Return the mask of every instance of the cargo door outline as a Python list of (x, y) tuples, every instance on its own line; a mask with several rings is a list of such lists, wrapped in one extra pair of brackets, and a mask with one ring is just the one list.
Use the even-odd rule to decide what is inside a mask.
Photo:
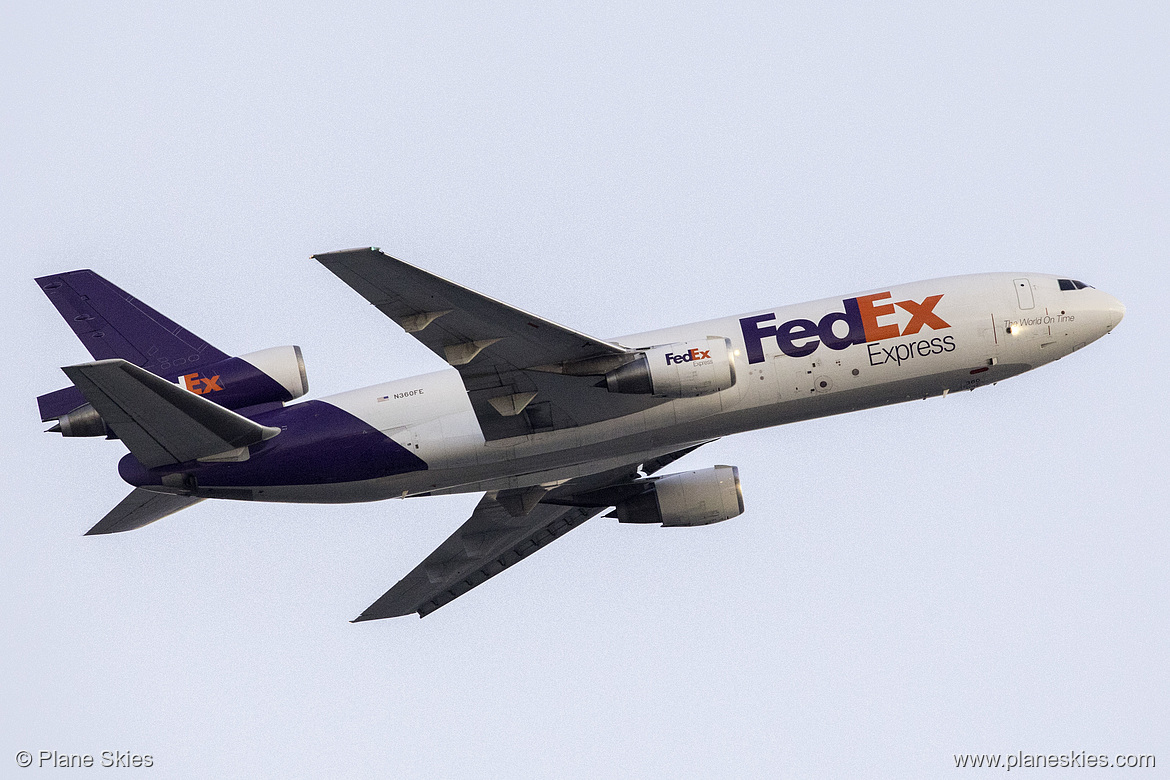
[(1021, 310), (1030, 310), (1035, 308), (1035, 302), (1031, 283), (1027, 278), (1017, 278), (1013, 282), (1017, 296), (1018, 305)]

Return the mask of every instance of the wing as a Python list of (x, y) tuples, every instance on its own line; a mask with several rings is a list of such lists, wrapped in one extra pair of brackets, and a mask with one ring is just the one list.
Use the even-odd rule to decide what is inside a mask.
[(699, 444), (648, 461), (573, 480), (547, 492), (534, 489), (485, 494), (468, 520), (420, 564), (352, 622), (358, 622), (418, 613), (424, 617), (530, 555), (604, 510), (606, 506), (573, 506), (578, 495), (594, 495), (634, 483), (639, 477), (639, 468), (647, 476), (697, 448)]
[(396, 323), (459, 371), (487, 440), (491, 440), (577, 426), (631, 414), (665, 402), (648, 396), (615, 395), (596, 387), (597, 377), (634, 359), (635, 351), (591, 337), (495, 300), (372, 249), (357, 249), (314, 255), (316, 259)]
[(586, 508), (540, 505), (518, 523), (489, 495), (485, 495), (467, 522), (411, 572), (352, 622), (358, 622), (417, 613), (423, 617), (460, 596), (601, 512), (604, 508)]

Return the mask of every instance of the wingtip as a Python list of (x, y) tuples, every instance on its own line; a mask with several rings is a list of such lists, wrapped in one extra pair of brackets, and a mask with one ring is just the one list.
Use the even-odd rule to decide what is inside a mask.
[(357, 247), (351, 249), (335, 250), (313, 254), (309, 258), (321, 262), (326, 262), (323, 258), (327, 258), (333, 255), (337, 255), (350, 254), (360, 252), (377, 252), (381, 253), (380, 247)]
[[(355, 618), (349, 621), (351, 624), (398, 617), (403, 617), (415, 613), (414, 611), (397, 614), (369, 614), (364, 612)], [(425, 617), (427, 613), (421, 611), (416, 612), (420, 618)]]
[[(82, 535), (85, 536), (110, 535), (108, 534), (119, 532), (117, 529), (102, 528), (102, 521), (96, 524)], [(128, 531), (133, 529), (124, 529)]]

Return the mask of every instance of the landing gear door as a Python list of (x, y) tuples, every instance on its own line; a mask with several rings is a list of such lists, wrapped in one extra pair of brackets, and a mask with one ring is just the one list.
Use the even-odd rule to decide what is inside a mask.
[(814, 372), (819, 361), (809, 361), (780, 354), (773, 357), (773, 364), (780, 400), (784, 401), (807, 397), (814, 391)]

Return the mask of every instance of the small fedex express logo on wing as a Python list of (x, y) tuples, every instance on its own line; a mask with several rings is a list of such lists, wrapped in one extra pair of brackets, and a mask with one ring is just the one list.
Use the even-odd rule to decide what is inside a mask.
[[(806, 319), (793, 319), (778, 325), (762, 324), (776, 319), (775, 314), (765, 314), (739, 319), (750, 365), (765, 361), (762, 343), (764, 339), (775, 338), (779, 348), (786, 356), (798, 358), (812, 354), (823, 343), (832, 350), (841, 350), (853, 345), (870, 343), (886, 339), (918, 334), (924, 326), (936, 331), (952, 327), (933, 311), (944, 295), (929, 296), (920, 302), (909, 300), (887, 303), (877, 303), (892, 297), (890, 291), (842, 300), (844, 311), (830, 312), (816, 322)], [(894, 321), (881, 322), (882, 318), (895, 313), (898, 307), (912, 315), (903, 329)], [(843, 323), (846, 332), (841, 336), (837, 323)]]
[(683, 354), (666, 353), (665, 358), (667, 364), (678, 364), (710, 359), (710, 351), (693, 348)]
[(223, 390), (223, 386), (220, 382), (220, 376), (204, 377), (197, 373), (192, 373), (181, 376), (182, 386), (193, 393), (202, 395), (217, 391)]

